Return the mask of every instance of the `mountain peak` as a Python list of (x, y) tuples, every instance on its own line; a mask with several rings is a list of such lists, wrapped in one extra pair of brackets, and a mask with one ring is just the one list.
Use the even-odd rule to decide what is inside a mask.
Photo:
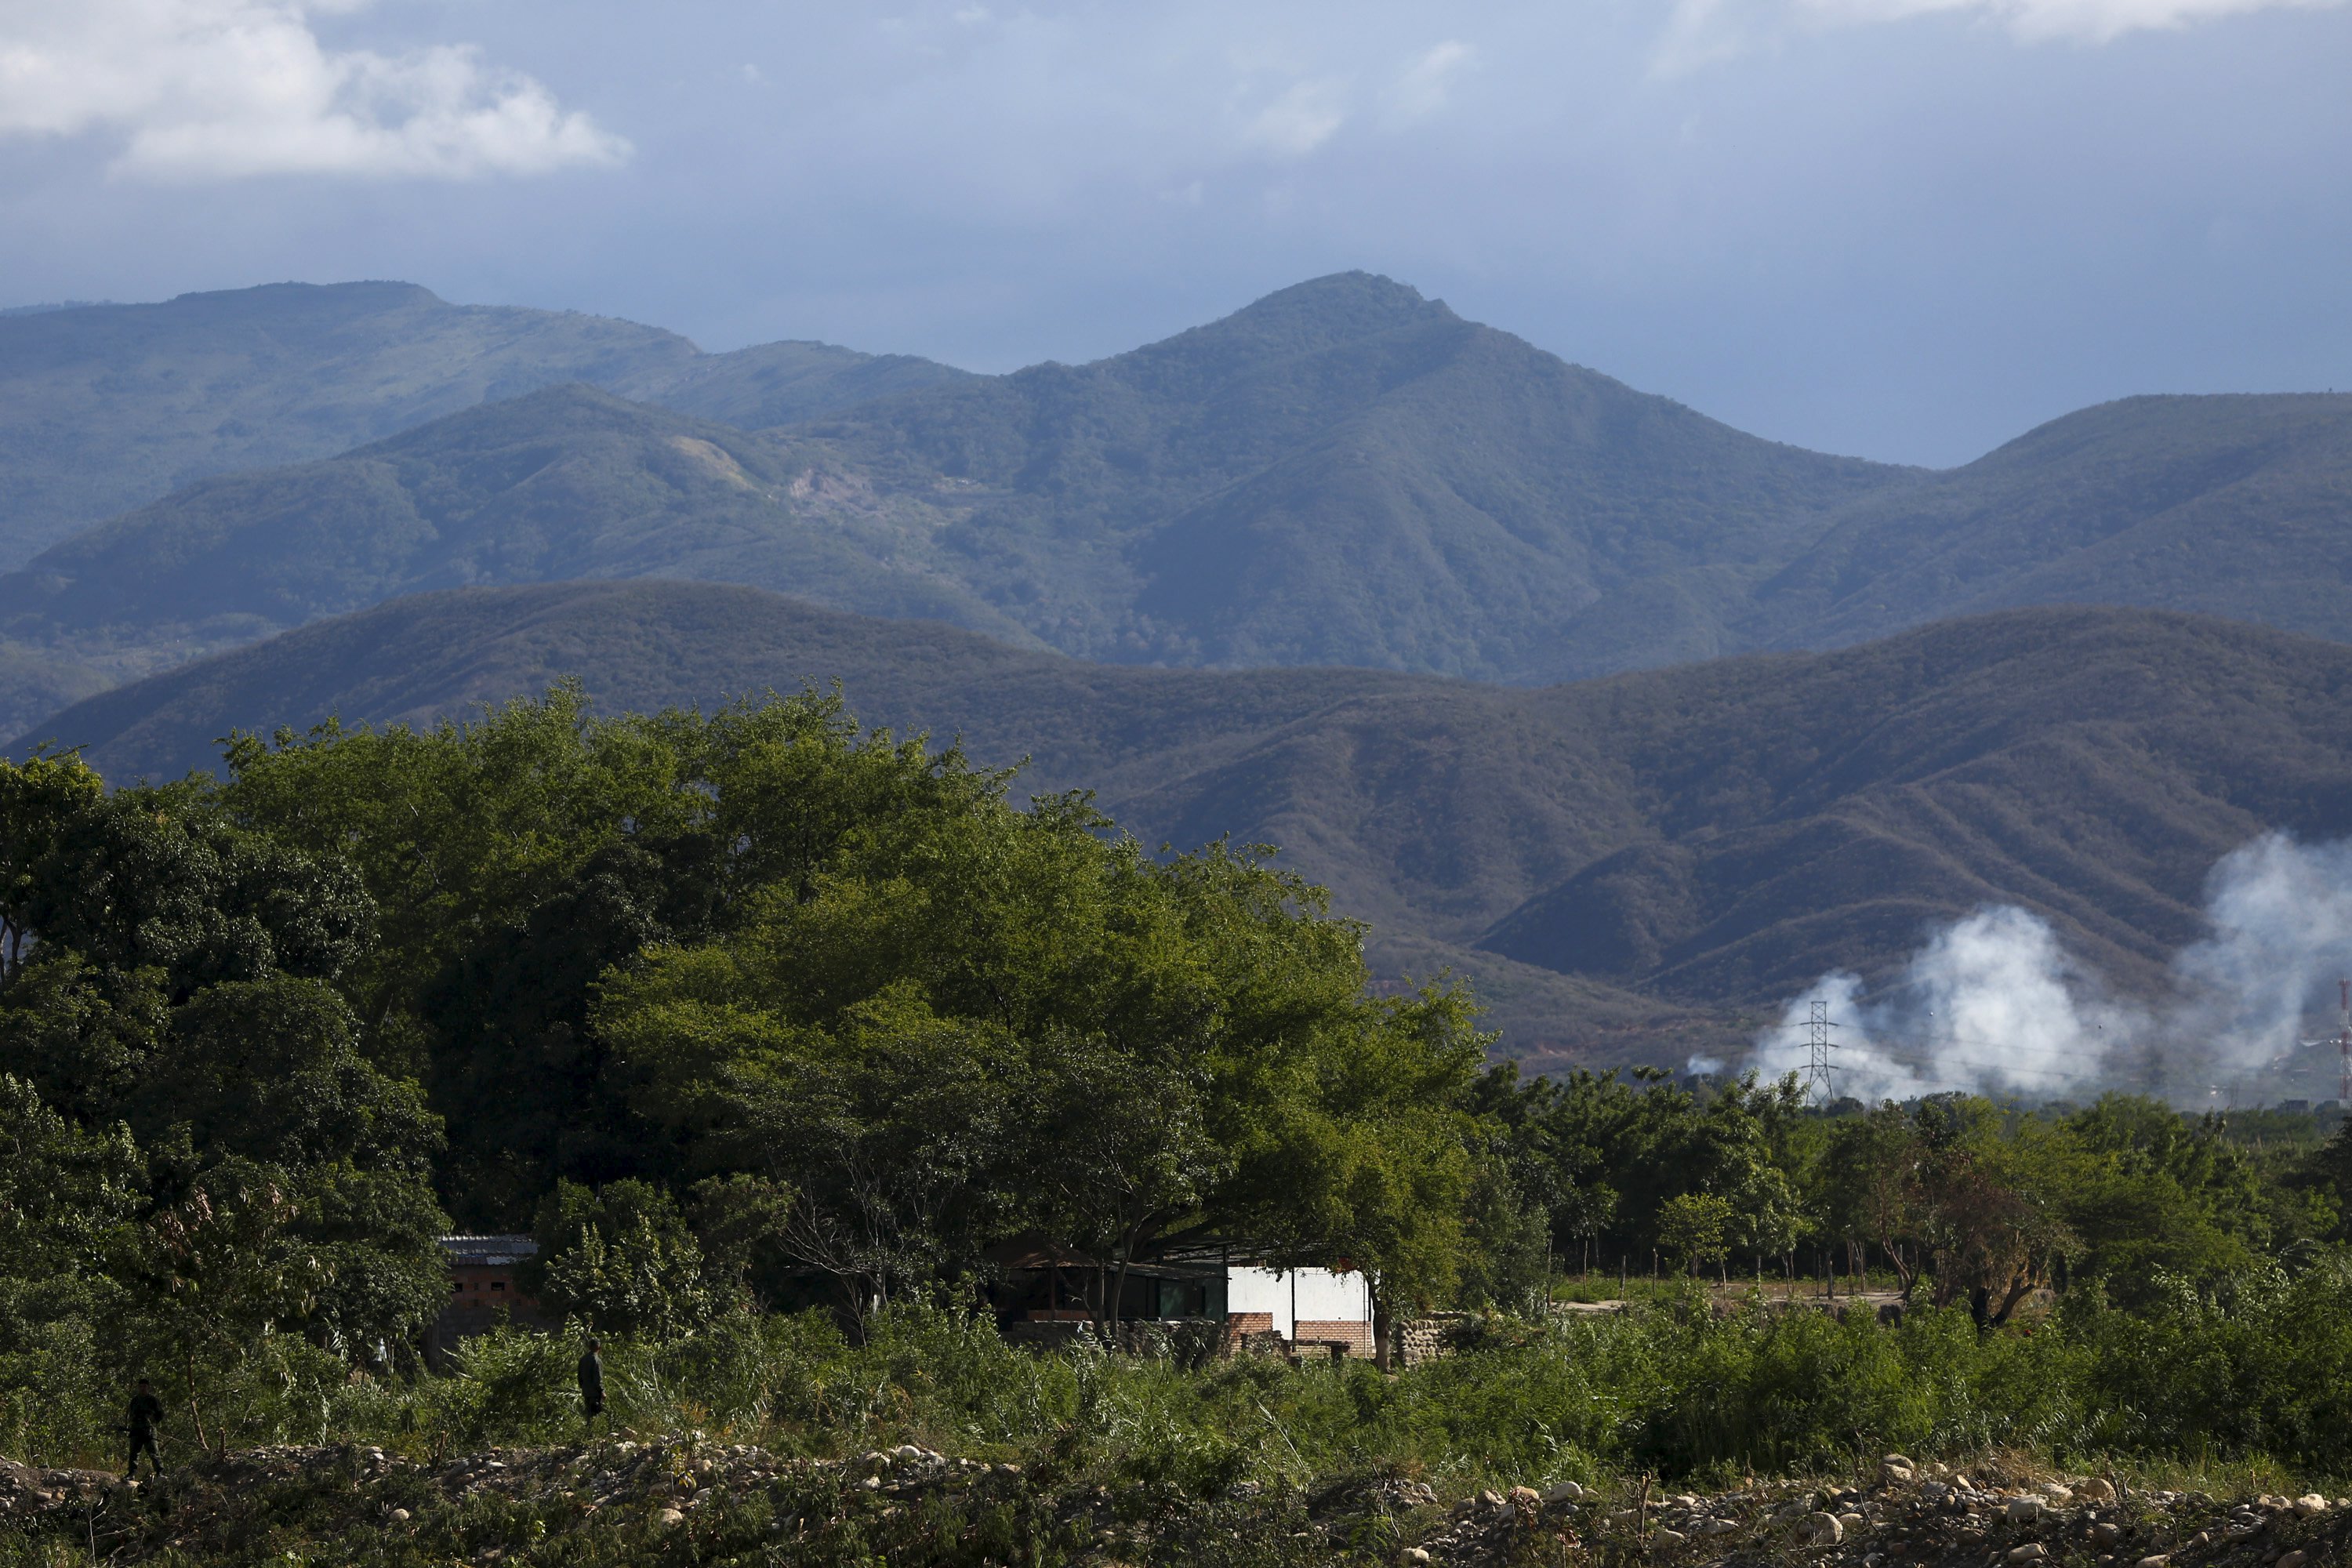
[(1391, 279), (1361, 271), (1349, 271), (1307, 280), (1271, 293), (1229, 315), (1118, 358), (1123, 361), (1276, 359), (1314, 353), (1407, 328), (1459, 321), (1450, 309)]
[(1300, 317), (1353, 325), (1360, 330), (1378, 331), (1427, 321), (1454, 319), (1454, 313), (1441, 301), (1429, 300), (1411, 286), (1374, 273), (1352, 269), (1308, 279), (1268, 294), (1225, 319), (1229, 321)]

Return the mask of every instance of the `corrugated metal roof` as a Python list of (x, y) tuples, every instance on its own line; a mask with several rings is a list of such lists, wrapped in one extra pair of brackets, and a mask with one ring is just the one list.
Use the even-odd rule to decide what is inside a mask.
[(438, 1243), (448, 1255), (452, 1263), (475, 1266), (492, 1266), (515, 1263), (535, 1256), (539, 1250), (538, 1243), (528, 1235), (457, 1235), (437, 1237)]

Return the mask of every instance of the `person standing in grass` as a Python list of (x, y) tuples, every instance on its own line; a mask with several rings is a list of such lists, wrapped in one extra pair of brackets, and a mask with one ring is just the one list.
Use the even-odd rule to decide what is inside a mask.
[(599, 1342), (592, 1338), (577, 1365), (577, 1377), (585, 1423), (593, 1426), (593, 1422), (604, 1409), (604, 1397)]
[(162, 1468), (156, 1437), (156, 1428), (164, 1416), (164, 1409), (149, 1379), (141, 1376), (136, 1382), (134, 1393), (128, 1408), (129, 1460), (125, 1474), (126, 1480), (135, 1479), (137, 1463), (142, 1453), (150, 1459), (152, 1478), (161, 1478)]

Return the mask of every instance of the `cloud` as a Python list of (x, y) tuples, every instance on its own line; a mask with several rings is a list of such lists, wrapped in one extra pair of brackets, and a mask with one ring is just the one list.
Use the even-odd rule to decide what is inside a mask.
[(1797, 0), (1804, 12), (1826, 21), (1841, 24), (1887, 22), (1938, 12), (1966, 12), (2000, 24), (2022, 41), (2066, 39), (2099, 43), (2140, 30), (2178, 28), (2233, 15), (2285, 5), (2305, 7), (2333, 4), (2337, 0)]
[(1297, 81), (1257, 113), (1249, 124), (1245, 139), (1251, 143), (1285, 157), (1302, 157), (1330, 139), (1347, 120), (1344, 86), (1331, 78)]
[(1448, 40), (1433, 47), (1402, 73), (1391, 94), (1391, 117), (1396, 121), (1408, 123), (1429, 118), (1444, 109), (1459, 79), (1475, 65), (1476, 55), (1472, 46), (1458, 40)]
[(2021, 43), (2064, 41), (2099, 45), (2140, 30), (2174, 30), (2232, 16), (2275, 8), (2315, 9), (2342, 5), (2345, 0), (1675, 0), (1653, 60), (1655, 74), (1677, 75), (1739, 54), (1793, 32), (1896, 23), (1933, 15), (1959, 15), (2001, 27)]
[(629, 156), (630, 146), (579, 111), (564, 110), (537, 79), (488, 64), (470, 46), (441, 45), (392, 56), (363, 49), (329, 49), (311, 28), (313, 16), (362, 9), (367, 0), (11, 0), (0, 12), (0, 137), (96, 136), (114, 144), (114, 172), (164, 180), (205, 181), (286, 174), (441, 178), (541, 174), (569, 166), (610, 166)]

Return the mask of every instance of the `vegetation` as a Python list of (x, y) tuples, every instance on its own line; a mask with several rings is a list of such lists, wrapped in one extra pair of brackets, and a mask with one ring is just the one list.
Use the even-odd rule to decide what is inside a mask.
[(1279, 840), (1287, 864), (1331, 891), (1335, 908), (1373, 921), (1371, 963), (1384, 980), (1452, 970), (1473, 978), (1509, 1054), (1539, 1062), (1652, 1060), (1736, 1054), (1781, 1003), (1832, 966), (1878, 975), (1904, 959), (1927, 928), (1991, 901), (2013, 901), (2047, 920), (2071, 952), (2125, 988), (2159, 984), (2169, 954), (2199, 935), (2205, 875), (2262, 824), (2324, 840), (2352, 834), (2352, 668), (2341, 647), (2217, 622), (2115, 610), (2037, 610), (1950, 623), (1833, 655), (1757, 657), (1529, 693), (1362, 670), (1199, 672), (1108, 669), (1017, 650), (950, 629), (848, 617), (740, 589), (681, 584), (601, 584), (428, 595), (315, 627), (87, 702), (28, 738), (82, 742), (110, 776), (168, 776), (211, 763), (226, 731), (346, 717), (420, 721), (575, 673), (611, 708), (646, 710), (838, 674), (861, 712), (899, 728), (933, 725), (992, 765), (1028, 760), (1036, 788), (1087, 786), (1146, 843)]
[(877, 395), (954, 378), (961, 373), (906, 356), (870, 356), (817, 343), (779, 343), (714, 356), (669, 331), (605, 318), (518, 308), (451, 305), (415, 285), (375, 282), (320, 287), (289, 284), (183, 296), (163, 303), (0, 312), (0, 468), (11, 479), (0, 509), (0, 563), (13, 567), (58, 539), (209, 475), (320, 459), (475, 405), (576, 380), (748, 427), (833, 412)]
[[(599, 719), (565, 688), (463, 725), (237, 737), (224, 777), (113, 790), (69, 753), (0, 768), (0, 1449), (20, 1459), (109, 1461), (131, 1377), (159, 1383), (175, 1462), (267, 1444), (362, 1441), (435, 1462), (459, 1449), (577, 1441), (570, 1365), (585, 1333), (605, 1338), (614, 1417), (625, 1429), (833, 1458), (905, 1441), (1027, 1468), (1006, 1495), (923, 1536), (829, 1500), (898, 1555), (1070, 1552), (1068, 1500), (1097, 1487), (1129, 1499), (1172, 1562), (1195, 1527), (1284, 1540), (1306, 1499), (1351, 1478), (1427, 1476), (1454, 1493), (1484, 1483), (1838, 1469), (1889, 1447), (1954, 1456), (2005, 1446), (2063, 1463), (2242, 1462), (2331, 1474), (2352, 1428), (2337, 1391), (2352, 1363), (2352, 1133), (2274, 1113), (2244, 1129), (2126, 1097), (2028, 1110), (1958, 1098), (1822, 1112), (1788, 1083), (1676, 1084), (1652, 1071), (1533, 1079), (1489, 1067), (1460, 990), (1369, 995), (1358, 927), (1328, 917), (1318, 889), (1229, 845), (1154, 859), (1076, 795), (1010, 802), (1007, 775), (849, 721), (835, 697)], [(1187, 1243), (1241, 1238), (1277, 1264), (1349, 1262), (1371, 1282), (1383, 1347), (1402, 1317), (1454, 1308), (1453, 1355), (1401, 1372), (1094, 1350), (1119, 1339), (1119, 1275)], [(542, 1246), (529, 1283), (563, 1330), (493, 1332), (436, 1373), (418, 1350), (447, 1292), (437, 1232), (529, 1227)], [(1027, 1352), (1002, 1340), (981, 1305), (1012, 1243), (1097, 1261), (1077, 1274), (1094, 1324), (1075, 1352)], [(331, 1551), (346, 1490), (257, 1489), (220, 1506), (284, 1550)], [(1749, 1284), (1805, 1274), (1850, 1292), (1869, 1269), (1907, 1312), (1791, 1310)], [(521, 1526), (485, 1499), (383, 1548), (477, 1552)], [(629, 1554), (629, 1523), (562, 1511), (514, 1550)], [(1611, 1272), (1656, 1280), (1631, 1313), (1555, 1315), (1554, 1292)], [(292, 1510), (263, 1529), (238, 1508)]]
[[(667, 333), (580, 317), (458, 310), (396, 284), (194, 297), (168, 306), (79, 310), (0, 321), (17, 378), (0, 378), (0, 457), (36, 510), (58, 486), (152, 505), (55, 542), (0, 589), (0, 730), (28, 724), (69, 693), (438, 584), (657, 576), (763, 585), (860, 613), (930, 618), (1099, 661), (1184, 666), (1351, 666), (1537, 684), (1769, 648), (1842, 646), (1952, 616), (2043, 603), (2121, 603), (2217, 614), (2337, 638), (2352, 625), (2338, 581), (2309, 570), (2310, 531), (2338, 514), (2352, 395), (2135, 399), (2070, 416), (1964, 468), (1934, 476), (1768, 444), (1556, 358), (1386, 279), (1349, 273), (1285, 289), (1221, 321), (1101, 362), (986, 377), (801, 342), (705, 356)], [(200, 429), (172, 367), (194, 358), (206, 368)], [(262, 366), (251, 341), (282, 315), (293, 353)]]

